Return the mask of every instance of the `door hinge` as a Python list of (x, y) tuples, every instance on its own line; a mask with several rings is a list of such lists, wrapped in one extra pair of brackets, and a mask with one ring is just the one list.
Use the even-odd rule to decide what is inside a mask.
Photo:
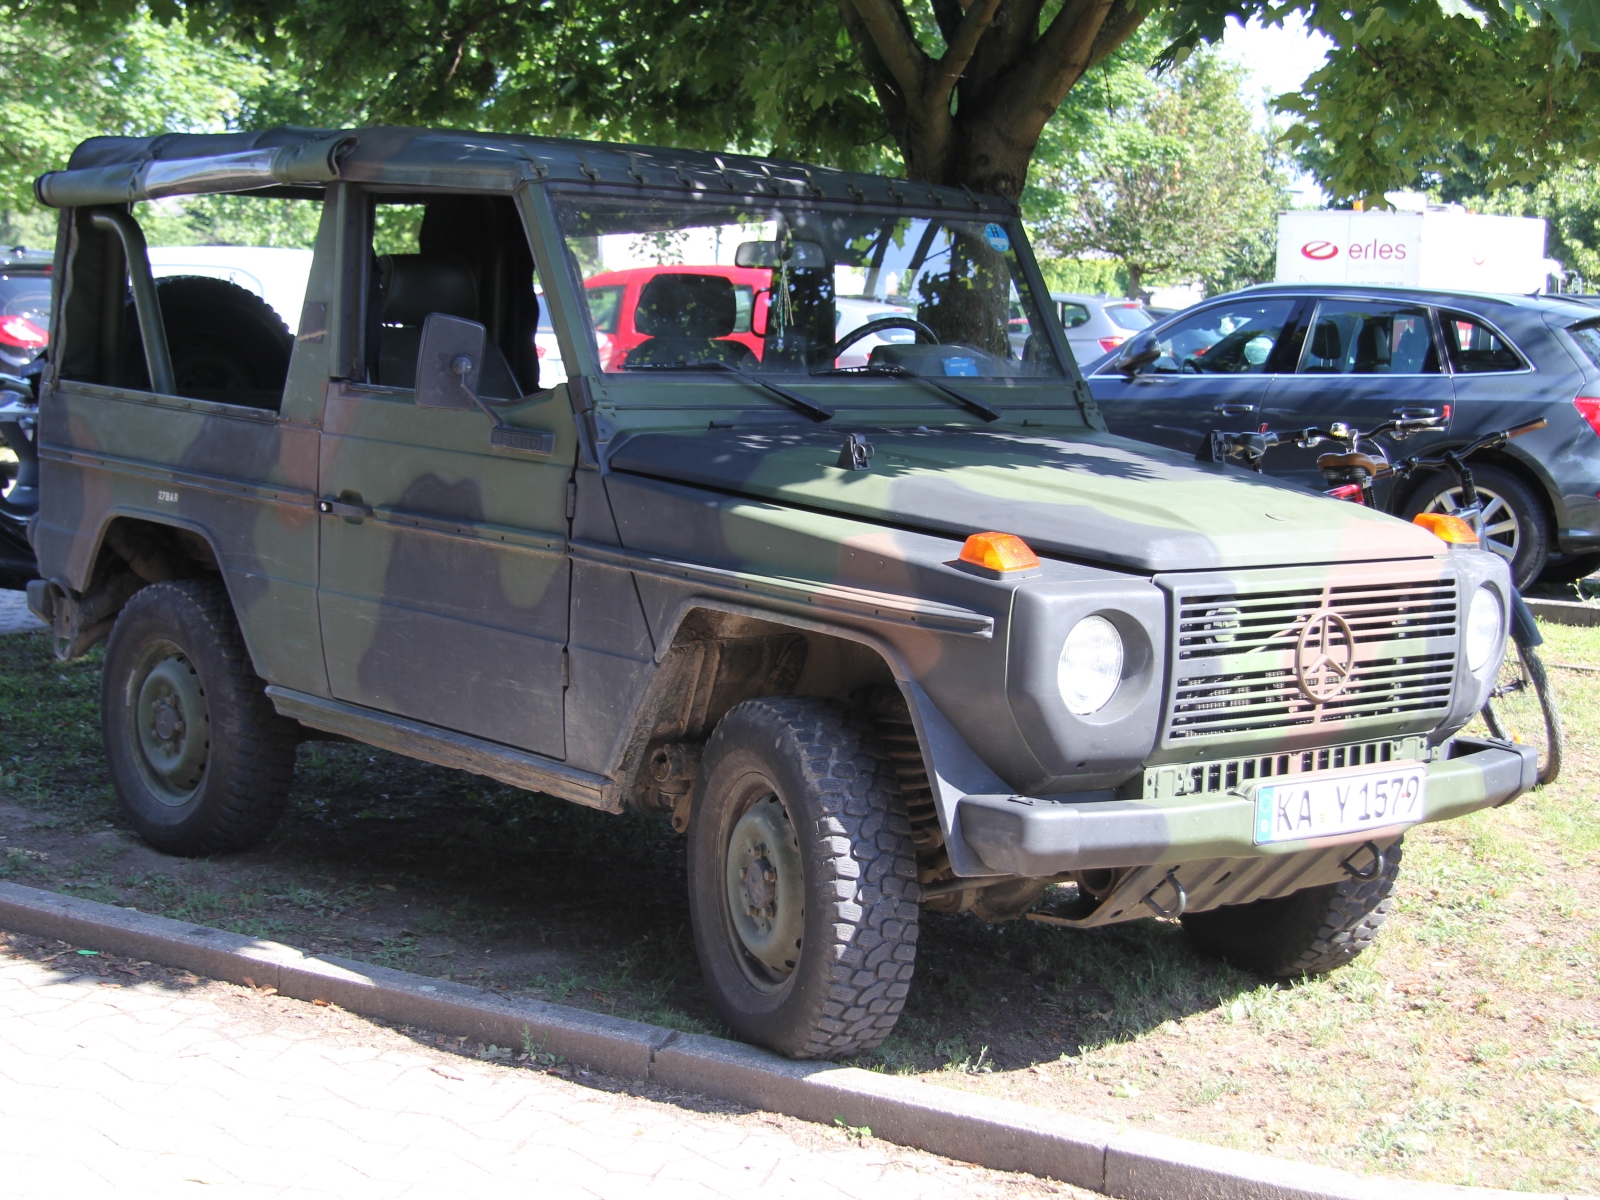
[(567, 647), (563, 647), (561, 653), (561, 685), (564, 689), (570, 686), (571, 679), (570, 672), (570, 655)]
[(577, 505), (577, 488), (576, 481), (569, 479), (567, 486), (566, 501), (566, 518), (570, 521), (575, 517)]

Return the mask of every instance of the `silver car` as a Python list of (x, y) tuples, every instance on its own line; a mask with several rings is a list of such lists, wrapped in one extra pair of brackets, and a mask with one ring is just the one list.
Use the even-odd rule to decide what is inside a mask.
[(1077, 362), (1081, 365), (1091, 362), (1116, 349), (1136, 333), (1152, 325), (1155, 319), (1140, 301), (1124, 298), (1051, 292), (1050, 297), (1056, 309)]

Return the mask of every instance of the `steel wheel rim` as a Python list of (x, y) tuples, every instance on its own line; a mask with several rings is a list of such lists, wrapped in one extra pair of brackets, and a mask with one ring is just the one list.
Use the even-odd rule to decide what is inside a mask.
[(209, 753), (209, 708), (199, 676), (187, 655), (175, 644), (162, 640), (147, 647), (130, 679), (128, 691), (131, 749), (150, 793), (162, 804), (177, 808), (189, 802), (202, 784)]
[[(1509, 561), (1514, 560), (1521, 544), (1520, 522), (1514, 509), (1504, 497), (1488, 488), (1478, 485), (1477, 489), (1483, 508), (1482, 524), (1485, 546)], [(1453, 514), (1461, 508), (1462, 488), (1454, 486), (1434, 497), (1423, 511)]]
[(730, 943), (748, 982), (758, 990), (769, 994), (781, 991), (793, 975), (800, 956), (804, 923), (804, 880), (798, 840), (787, 810), (772, 784), (758, 775), (746, 780), (724, 848), (724, 906)]

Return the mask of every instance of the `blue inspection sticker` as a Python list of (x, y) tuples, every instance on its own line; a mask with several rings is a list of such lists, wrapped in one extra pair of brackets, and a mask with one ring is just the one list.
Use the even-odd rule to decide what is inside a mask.
[(992, 249), (999, 253), (1007, 253), (1011, 247), (1011, 242), (1008, 234), (1004, 227), (996, 223), (990, 223), (985, 226), (984, 235), (985, 239)]
[(971, 357), (948, 357), (943, 360), (943, 372), (945, 376), (978, 377), (979, 373), (976, 359)]

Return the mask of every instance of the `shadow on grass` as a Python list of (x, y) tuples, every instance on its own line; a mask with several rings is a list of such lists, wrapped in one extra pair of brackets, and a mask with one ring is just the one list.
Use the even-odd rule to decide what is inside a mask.
[[(90, 898), (136, 903), (150, 911), (287, 941), (306, 940), (385, 965), (533, 990), (549, 999), (698, 1031), (723, 1032), (701, 983), (688, 922), (684, 842), (661, 816), (613, 816), (359, 745), (309, 742), (301, 747), (289, 808), (271, 839), (258, 851), (204, 863), (157, 859), (152, 869), (119, 871), (112, 852), (87, 843), (49, 882)], [(1098, 1048), (1230, 1001), (1260, 982), (1195, 953), (1177, 923), (1147, 920), (1088, 932), (1022, 922), (990, 927), (972, 917), (924, 914), (916, 980), (899, 1029), (864, 1065), (895, 1071), (1010, 1069)], [(0, 637), (0, 723), (9, 739), (0, 763), (0, 792), (30, 811), (34, 829), (56, 826), (87, 840), (126, 827), (105, 774), (98, 729), (99, 651), (74, 664), (55, 663), (44, 636)], [(393, 927), (362, 938), (336, 936), (348, 919), (398, 901)]]

